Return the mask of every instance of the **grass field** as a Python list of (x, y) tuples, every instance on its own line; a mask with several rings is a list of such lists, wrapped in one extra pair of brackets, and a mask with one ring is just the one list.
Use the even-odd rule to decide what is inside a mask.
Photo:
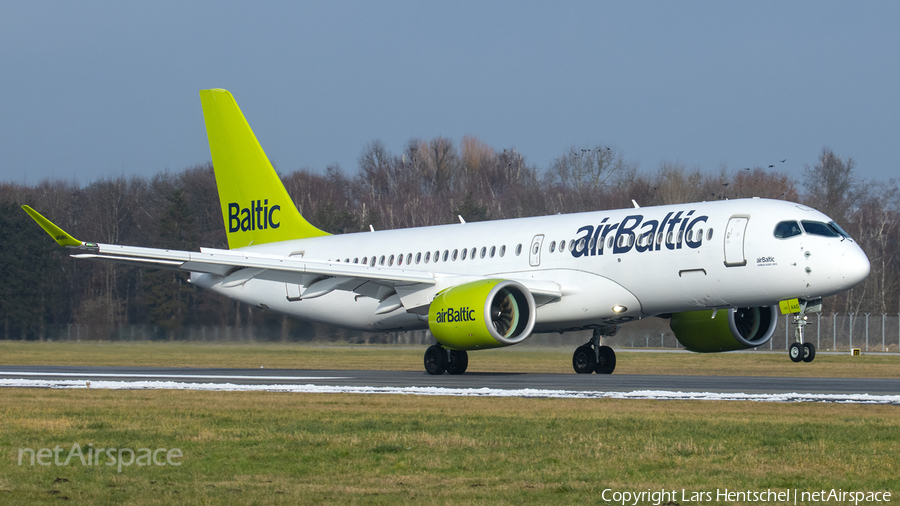
[[(545, 504), (602, 503), (602, 490), (635, 491), (670, 489), (693, 491), (790, 489), (813, 490), (897, 491), (900, 450), (900, 410), (895, 406), (596, 400), (508, 399), (174, 391), (76, 391), (9, 389), (0, 398), (0, 502), (7, 504), (57, 504), (63, 496), (81, 504)], [(74, 458), (68, 466), (18, 464), (18, 450), (61, 447), (63, 461), (75, 442), (84, 448), (178, 448), (183, 455), (178, 466), (130, 466), (84, 465)]]
[[(405, 370), (422, 371), (425, 346), (321, 346), (298, 344), (236, 344), (148, 342), (44, 342), (0, 341), (0, 365), (72, 365), (253, 368)], [(869, 354), (853, 357), (848, 354), (832, 355), (819, 354), (812, 363), (792, 363), (785, 353), (769, 353), (755, 352), (709, 354), (623, 351), (617, 354), (616, 374), (723, 375), (804, 377), (851, 377), (900, 378), (900, 355)], [(517, 347), (470, 352), (469, 371), (564, 373), (572, 375), (571, 356), (574, 348)]]
[[(0, 504), (59, 504), (64, 497), (75, 504), (604, 504), (603, 491), (633, 492), (676, 490), (678, 504), (712, 504), (716, 501), (683, 501), (681, 492), (796, 490), (887, 491), (900, 494), (900, 406), (842, 404), (431, 397), (395, 395), (307, 394), (255, 392), (137, 391), (2, 389), (0, 393)], [(1, 364), (60, 364), (246, 367), (420, 369), (422, 349), (383, 347), (321, 347), (290, 345), (198, 345), (174, 343), (4, 343), (0, 343)], [(892, 356), (820, 356), (811, 364), (794, 364), (781, 354), (722, 354), (620, 353), (618, 372), (638, 373), (673, 369), (675, 374), (700, 374), (705, 367), (717, 374), (761, 374), (773, 368), (780, 375), (805, 368), (814, 375), (892, 375), (900, 359)], [(99, 465), (84, 464), (75, 456), (68, 465), (31, 465), (27, 453), (20, 466), (19, 451), (61, 448), (62, 462), (76, 443), (83, 449), (179, 449), (178, 465), (112, 466), (106, 453)], [(509, 370), (571, 373), (570, 350), (508, 350), (472, 354), (472, 370)]]

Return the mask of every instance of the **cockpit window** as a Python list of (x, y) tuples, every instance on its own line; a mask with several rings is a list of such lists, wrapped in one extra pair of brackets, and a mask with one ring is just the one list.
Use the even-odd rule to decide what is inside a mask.
[(795, 221), (785, 221), (777, 224), (773, 235), (777, 238), (787, 238), (796, 236), (802, 234), (802, 231), (799, 224)]
[(832, 221), (827, 224), (836, 231), (842, 236), (845, 238), (850, 239), (850, 235), (841, 227), (836, 223), (836, 222)]
[(812, 235), (828, 237), (840, 237), (841, 235), (837, 231), (827, 224), (821, 222), (809, 221), (805, 220), (801, 222), (805, 231), (809, 234)]

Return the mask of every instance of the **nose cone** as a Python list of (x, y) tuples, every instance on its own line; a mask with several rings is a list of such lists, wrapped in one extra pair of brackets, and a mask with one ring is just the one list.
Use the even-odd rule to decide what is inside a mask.
[(868, 275), (870, 271), (870, 263), (866, 255), (858, 245), (854, 244), (848, 244), (848, 249), (843, 254), (839, 269), (844, 281), (846, 284), (845, 289), (848, 289), (862, 282)]

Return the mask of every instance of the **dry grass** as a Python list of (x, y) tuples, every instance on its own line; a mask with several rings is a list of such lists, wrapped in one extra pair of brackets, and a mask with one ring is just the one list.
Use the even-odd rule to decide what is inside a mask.
[[(245, 344), (142, 342), (63, 342), (51, 343), (4, 341), (0, 343), (0, 363), (11, 365), (73, 365), (252, 368), (319, 369), (353, 369), (421, 371), (424, 347), (363, 345), (327, 346), (296, 344)], [(813, 363), (792, 363), (784, 353), (768, 353), (754, 352), (709, 354), (619, 351), (616, 374), (719, 375), (804, 377), (847, 377), (900, 378), (900, 356), (872, 354), (854, 357), (848, 354), (834, 355), (819, 354)], [(518, 347), (471, 352), (469, 370), (475, 372), (505, 372), (572, 373), (571, 354), (574, 349), (550, 347)]]
[[(730, 490), (800, 489), (897, 490), (896, 469), (900, 468), (900, 412), (896, 406), (548, 399), (424, 397), (222, 392), (47, 390), (8, 389), (0, 399), (0, 502), (58, 504), (58, 497), (67, 497), (79, 504), (446, 504), (599, 503), (602, 489), (640, 491), (649, 489)], [(70, 447), (75, 441), (84, 446), (127, 448), (180, 448), (184, 453), (181, 467), (127, 467), (119, 474), (114, 467), (73, 465), (44, 467), (16, 464), (17, 448)]]

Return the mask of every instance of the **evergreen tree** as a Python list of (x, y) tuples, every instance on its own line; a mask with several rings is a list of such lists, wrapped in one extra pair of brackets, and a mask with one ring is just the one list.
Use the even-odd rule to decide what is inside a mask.
[[(143, 278), (144, 300), (148, 307), (150, 322), (166, 329), (169, 339), (174, 339), (176, 333), (189, 317), (192, 303), (194, 289), (187, 284), (187, 274), (178, 271), (159, 269), (148, 269)], [(159, 222), (159, 231), (154, 247), (191, 251), (197, 249), (197, 235), (182, 189), (176, 189), (168, 197), (168, 205)]]

